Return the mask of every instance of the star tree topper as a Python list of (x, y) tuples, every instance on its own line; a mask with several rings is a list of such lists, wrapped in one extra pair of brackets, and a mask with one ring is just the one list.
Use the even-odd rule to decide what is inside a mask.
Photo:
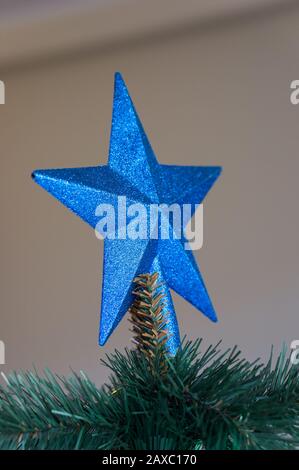
[[(61, 169), (37, 170), (32, 175), (36, 182), (95, 229), (99, 219), (95, 212), (99, 204), (109, 204), (117, 208), (118, 196), (126, 196), (127, 204), (140, 203), (147, 207), (151, 204), (177, 204), (181, 207), (185, 204), (200, 204), (220, 174), (222, 167), (204, 167), (165, 165), (158, 162), (143, 128), (125, 84), (120, 74), (116, 72), (115, 79), (112, 123), (108, 164), (104, 166)], [(165, 307), (167, 326), (169, 333), (168, 347), (170, 354), (174, 354), (180, 344), (179, 330), (169, 288), (175, 291), (213, 321), (217, 321), (217, 317), (191, 250), (184, 249), (186, 239), (147, 239), (104, 239), (104, 261), (99, 342), (103, 346), (132, 303), (133, 280), (138, 274), (158, 272), (165, 298)]]

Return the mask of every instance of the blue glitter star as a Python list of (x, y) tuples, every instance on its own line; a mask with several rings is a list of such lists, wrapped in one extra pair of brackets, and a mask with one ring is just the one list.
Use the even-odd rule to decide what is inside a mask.
[[(32, 175), (35, 181), (86, 222), (95, 228), (99, 220), (95, 212), (97, 205), (105, 203), (117, 208), (118, 196), (126, 196), (127, 204), (140, 203), (147, 207), (151, 204), (190, 204), (200, 204), (221, 172), (221, 167), (203, 167), (164, 165), (158, 163), (138, 116), (121, 75), (116, 72), (115, 81), (112, 123), (108, 166), (61, 169), (37, 170)], [(170, 287), (213, 321), (217, 321), (217, 317), (192, 253), (184, 248), (185, 239), (161, 239), (160, 235), (157, 239), (114, 239), (104, 238), (104, 261), (101, 312), (99, 343), (103, 346), (127, 311), (132, 302), (133, 279), (137, 274), (158, 272), (165, 297), (165, 306), (167, 326), (170, 334), (168, 348), (170, 354), (174, 354), (180, 344), (178, 324), (169, 289)]]

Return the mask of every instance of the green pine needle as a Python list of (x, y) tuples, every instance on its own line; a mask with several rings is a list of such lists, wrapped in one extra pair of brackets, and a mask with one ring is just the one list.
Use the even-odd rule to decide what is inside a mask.
[(229, 449), (292, 449), (299, 446), (299, 391), (298, 366), (292, 366), (284, 349), (275, 363), (271, 359), (265, 366), (258, 362), (251, 363), (241, 358), (239, 349), (234, 348), (223, 353), (218, 345), (209, 347), (206, 351), (201, 351), (202, 341), (185, 341), (175, 357), (167, 357), (167, 371), (165, 375), (153, 374), (146, 357), (137, 351), (114, 352), (104, 362), (112, 371), (109, 384), (99, 389), (82, 373), (73, 375), (69, 378), (59, 377), (47, 370), (42, 377), (36, 372), (15, 373), (6, 378), (6, 385), (0, 387), (0, 449), (144, 449), (148, 450)]

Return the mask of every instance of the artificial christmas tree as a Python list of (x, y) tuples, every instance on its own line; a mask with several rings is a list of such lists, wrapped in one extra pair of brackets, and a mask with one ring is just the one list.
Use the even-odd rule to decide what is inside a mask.
[(137, 276), (135, 292), (136, 298), (130, 310), (134, 336), (135, 349), (121, 353), (117, 351), (103, 363), (113, 371), (108, 385), (98, 388), (83, 373), (73, 374), (70, 378), (58, 377), (47, 370), (42, 378), (35, 371), (10, 375), (6, 380), (8, 385), (0, 388), (0, 448), (5, 449), (91, 449), (150, 450), (289, 449), (299, 446), (299, 382), (298, 367), (292, 366), (284, 350), (273, 366), (272, 357), (265, 366), (258, 361), (251, 363), (241, 358), (238, 348), (222, 352), (219, 344), (209, 347), (205, 352), (201, 351), (201, 339), (194, 342), (185, 341), (174, 356), (169, 355), (165, 346), (167, 333), (161, 312), (164, 307), (156, 273)]

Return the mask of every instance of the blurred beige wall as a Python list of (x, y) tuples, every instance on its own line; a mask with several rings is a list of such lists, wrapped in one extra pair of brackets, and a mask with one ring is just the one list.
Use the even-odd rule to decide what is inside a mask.
[(84, 369), (100, 384), (108, 374), (98, 360), (116, 347), (121, 349), (130, 344), (129, 323), (124, 318), (104, 349), (97, 346), (102, 270), (102, 246), (91, 229), (33, 183), (29, 175), (33, 169), (105, 164), (108, 151), (114, 71), (122, 72), (160, 162), (196, 165), (223, 165), (223, 173), (206, 200), (204, 208), (204, 247), (196, 255), (219, 317), (219, 323), (213, 324), (182, 299), (173, 296), (182, 334), (192, 338), (203, 336), (207, 344), (222, 338), (225, 346), (238, 344), (248, 358), (267, 357), (272, 343), (278, 351), (282, 344), (299, 337), (298, 304), (299, 269), (298, 264), (298, 210), (299, 188), (298, 128), (299, 108), (290, 104), (290, 81), (299, 78), (298, 44), (299, 40), (299, 8), (244, 20), (227, 21), (212, 27), (197, 27), (168, 35), (129, 42), (125, 45), (22, 66), (0, 71), (0, 79), (6, 83), (6, 104), (0, 107), (0, 179), (1, 222), (0, 337), (6, 344), (6, 365), (0, 368), (5, 372), (15, 369), (47, 366), (60, 373), (68, 373), (70, 366), (77, 370)]

